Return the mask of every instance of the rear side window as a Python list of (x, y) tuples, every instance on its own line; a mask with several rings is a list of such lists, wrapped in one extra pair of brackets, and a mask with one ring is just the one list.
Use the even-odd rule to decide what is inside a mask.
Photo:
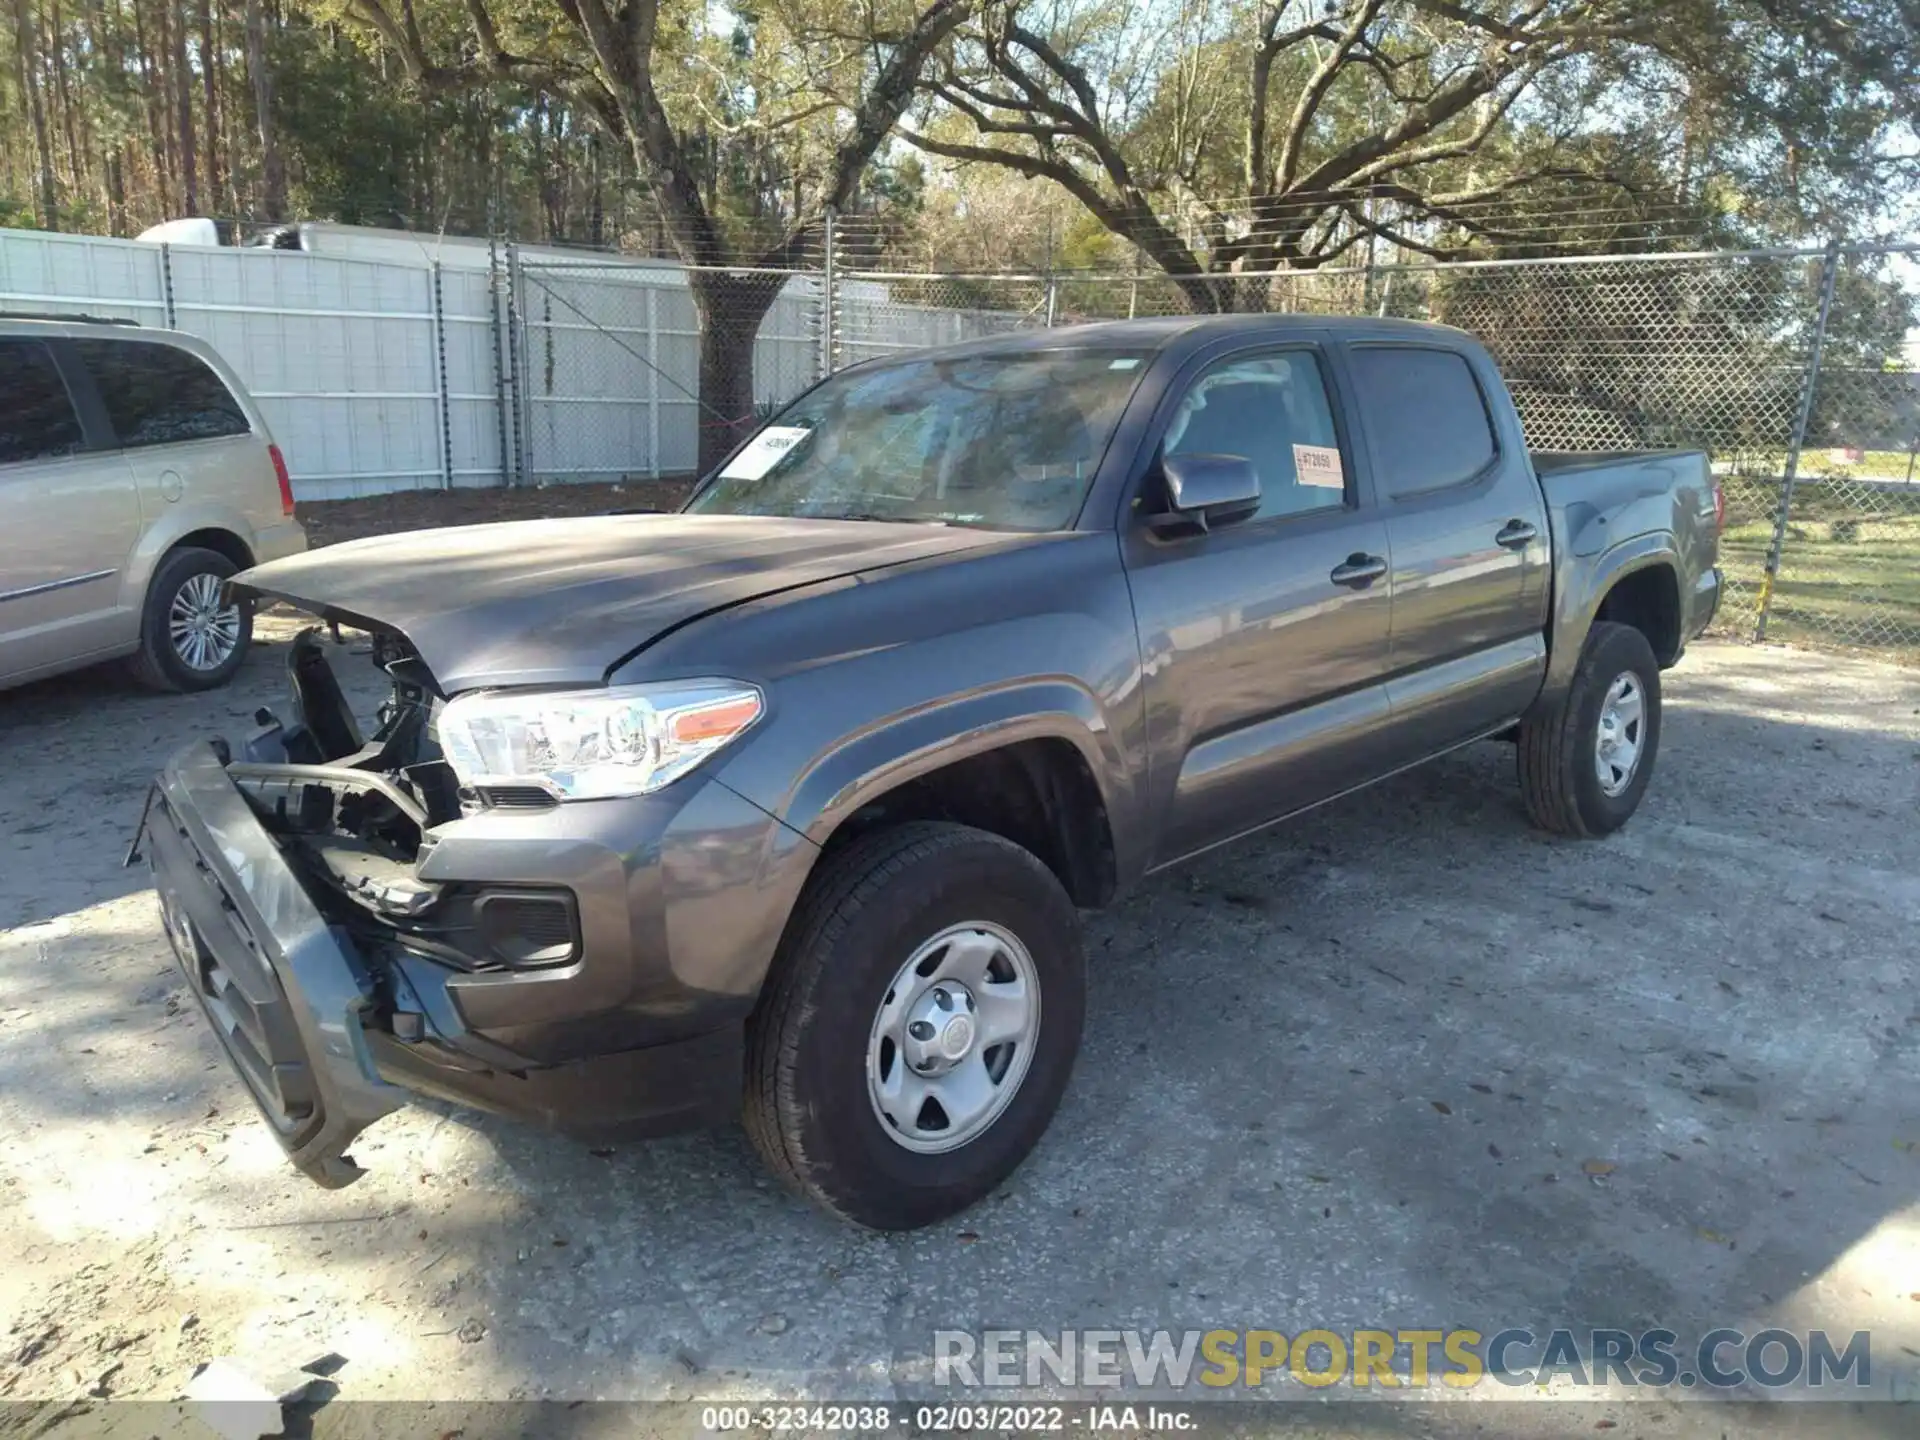
[(39, 341), (0, 340), (0, 465), (72, 455), (84, 448), (81, 428), (65, 386), (45, 345)]
[(251, 429), (244, 413), (221, 379), (202, 360), (169, 344), (95, 340), (77, 340), (73, 345), (92, 375), (121, 445), (135, 447), (244, 434)]
[(1492, 462), (1498, 449), (1486, 403), (1468, 361), (1456, 352), (1426, 348), (1366, 345), (1351, 350), (1351, 361), (1358, 395), (1388, 495), (1403, 499), (1470, 481)]

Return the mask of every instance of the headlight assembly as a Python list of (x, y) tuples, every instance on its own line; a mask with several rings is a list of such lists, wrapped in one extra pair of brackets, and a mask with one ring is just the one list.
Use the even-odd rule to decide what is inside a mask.
[(535, 786), (565, 800), (641, 795), (658, 790), (683, 775), (752, 726), (765, 711), (758, 688), (722, 679), (562, 691), (476, 691), (454, 697), (438, 714), (437, 727), (443, 753), (464, 787)]

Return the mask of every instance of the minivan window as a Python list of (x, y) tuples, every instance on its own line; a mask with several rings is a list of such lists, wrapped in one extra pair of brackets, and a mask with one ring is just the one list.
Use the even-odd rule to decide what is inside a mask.
[(1453, 351), (1409, 346), (1365, 345), (1350, 351), (1357, 398), (1365, 416), (1386, 492), (1395, 498), (1406, 498), (1466, 482), (1484, 470), (1497, 454), (1497, 442), (1482, 392), (1465, 357)]
[(31, 340), (0, 340), (0, 465), (72, 455), (83, 447), (82, 430), (65, 386), (44, 343)]
[(79, 340), (72, 343), (92, 375), (120, 444), (129, 448), (243, 434), (251, 428), (245, 414), (220, 378), (196, 356), (167, 344), (150, 342)]

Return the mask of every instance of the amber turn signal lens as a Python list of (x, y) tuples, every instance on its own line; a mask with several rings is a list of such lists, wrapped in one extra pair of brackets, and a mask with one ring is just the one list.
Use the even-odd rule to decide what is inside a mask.
[(761, 712), (761, 704), (757, 696), (743, 696), (716, 704), (673, 714), (669, 720), (669, 735), (678, 744), (695, 744), (732, 736), (754, 722)]

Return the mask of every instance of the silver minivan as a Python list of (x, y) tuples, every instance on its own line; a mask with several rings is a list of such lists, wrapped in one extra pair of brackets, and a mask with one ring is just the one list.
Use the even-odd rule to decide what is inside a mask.
[(123, 656), (142, 683), (164, 690), (199, 690), (225, 683), (241, 665), (252, 636), (252, 611), (226, 593), (225, 580), (241, 569), (305, 549), (287, 469), (252, 399), (209, 346), (179, 332), (146, 330), (120, 322), (0, 316), (0, 688)]

